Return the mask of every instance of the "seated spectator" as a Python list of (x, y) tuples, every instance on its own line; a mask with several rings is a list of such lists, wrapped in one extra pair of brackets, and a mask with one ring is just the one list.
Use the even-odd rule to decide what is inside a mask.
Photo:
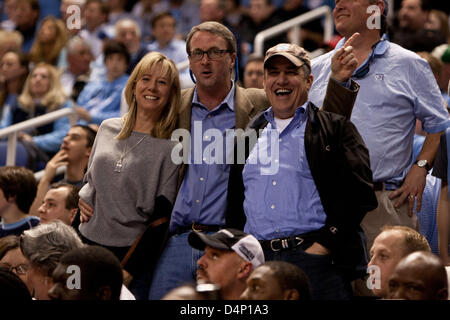
[(90, 64), (94, 59), (89, 43), (79, 36), (74, 36), (67, 42), (66, 49), (67, 66), (64, 70), (61, 76), (61, 82), (65, 95), (75, 101), (77, 101), (79, 95), (89, 80), (91, 71)]
[(21, 49), (23, 41), (23, 36), (17, 31), (13, 31), (1, 30), (0, 28), (0, 60), (6, 52), (11, 51), (19, 52), (23, 51)]
[(2, 4), (1, 11), (2, 17), (1, 15), (0, 29), (9, 30), (14, 30), (15, 28), (15, 24), (11, 18), (13, 17), (14, 12), (16, 8), (16, 1), (14, 0), (4, 0)]
[[(70, 108), (73, 104), (67, 100), (62, 90), (58, 72), (53, 66), (45, 63), (39, 63), (31, 72), (27, 78), (24, 88), (15, 105), (12, 109), (12, 121), (7, 125), (18, 123), (63, 108)], [(63, 117), (58, 119), (51, 123), (19, 133), (20, 142), (25, 147), (28, 158), (28, 168), (35, 170), (40, 170), (45, 164), (49, 156), (51, 156), (59, 150), (61, 143), (69, 128), (69, 121), (68, 117)], [(2, 154), (2, 160), (5, 161), (6, 155)]]
[(130, 54), (123, 44), (114, 40), (109, 40), (105, 43), (104, 52), (104, 61), (107, 71), (106, 77), (99, 81), (93, 81), (88, 83), (81, 92), (77, 100), (76, 112), (82, 121), (80, 123), (87, 124), (85, 123), (100, 125), (103, 120), (120, 116), (120, 105), (121, 93), (127, 82), (129, 76), (125, 73), (129, 65), (130, 59)]
[(387, 226), (382, 229), (380, 234), (376, 237), (370, 250), (370, 255), (371, 259), (368, 266), (375, 271), (371, 276), (367, 282), (369, 289), (371, 289), (374, 295), (382, 298), (386, 298), (388, 294), (388, 282), (393, 270), (400, 260), (413, 252), (420, 251), (425, 251), (430, 252), (431, 250), (425, 237), (409, 227), (401, 226)]
[(194, 248), (205, 252), (203, 256), (198, 260), (197, 283), (210, 283), (219, 285), (221, 288), (221, 295), (224, 300), (237, 300), (246, 288), (246, 282), (252, 271), (259, 266), (264, 263), (264, 254), (260, 244), (256, 238), (239, 230), (233, 229), (223, 229), (213, 234), (209, 234), (200, 232), (191, 232), (188, 237), (189, 244)]
[(131, 12), (134, 17), (139, 20), (142, 24), (142, 30), (141, 28), (142, 33), (141, 38), (144, 43), (148, 43), (152, 40), (152, 36), (151, 23), (155, 14), (153, 7), (154, 5), (158, 5), (159, 1), (149, 0), (140, 0), (134, 4)]
[(63, 49), (67, 43), (68, 37), (66, 31), (66, 26), (62, 20), (50, 16), (43, 19), (37, 32), (36, 36), (29, 53), (31, 63), (37, 64), (43, 62), (56, 66)]
[(446, 13), (440, 10), (438, 10), (432, 9), (429, 14), (427, 22), (425, 24), (425, 28), (429, 30), (435, 30), (439, 32), (447, 39), (447, 43), (449, 43), (450, 41), (450, 36), (449, 17)]
[(130, 62), (128, 67), (126, 73), (130, 75), (135, 67), (148, 51), (146, 47), (141, 44), (141, 29), (138, 23), (131, 19), (125, 18), (117, 21), (115, 25), (115, 39), (120, 42), (124, 44), (130, 54)]
[(33, 172), (23, 167), (17, 167), (5, 166), (0, 168), (0, 215), (1, 219), (0, 226), (0, 238), (10, 235), (20, 235), (23, 231), (34, 227), (39, 224), (39, 218), (27, 215), (36, 194), (37, 187), (37, 183), (35, 178)]
[(11, 235), (1, 238), (0, 239), (0, 266), (8, 269), (16, 274), (25, 284), (28, 291), (30, 295), (32, 291), (32, 288), (28, 286), (26, 278), (27, 278), (27, 272), (29, 268), (28, 262), (23, 255), (20, 249), (19, 243), (20, 239), (17, 235)]
[(23, 37), (22, 50), (24, 52), (29, 52), (34, 41), (39, 19), (40, 12), (40, 8), (38, 0), (16, 0), (16, 10), (11, 18), (14, 23), (16, 27), (16, 30), (20, 32)]
[(41, 225), (58, 219), (68, 225), (71, 225), (78, 210), (78, 205), (79, 197), (78, 195), (79, 189), (73, 185), (62, 183), (53, 183), (45, 195), (42, 203), (38, 210)]
[[(51, 159), (47, 162), (44, 173), (38, 184), (37, 194), (30, 209), (30, 214), (38, 216), (39, 214), (38, 209), (44, 201), (44, 197), (48, 190), (51, 183), (57, 181), (69, 184), (79, 188), (83, 187), (83, 178), (87, 167), (88, 161), (96, 134), (94, 130), (87, 126), (76, 125), (71, 128), (66, 136), (63, 140), (60, 151)], [(57, 176), (56, 171), (60, 166), (65, 166), (66, 170), (63, 177)], [(78, 226), (79, 222), (74, 223)]]
[(33, 297), (38, 300), (49, 300), (48, 291), (53, 286), (52, 275), (62, 255), (71, 250), (76, 248), (80, 248), (84, 246), (74, 229), (60, 221), (55, 221), (40, 225), (33, 229), (25, 231), (21, 237), (20, 242), (20, 248), (29, 265), (29, 269), (27, 273), (27, 278), (28, 286), (32, 288)]
[[(105, 248), (98, 246), (90, 246), (70, 250), (61, 257), (58, 264), (52, 274), (52, 281), (53, 285), (48, 293), (51, 300), (119, 300), (121, 292), (123, 277), (120, 262), (115, 255)], [(77, 266), (80, 277), (78, 285), (73, 288), (66, 285), (70, 275), (74, 272), (69, 266)]]
[(198, 284), (194, 283), (188, 283), (175, 288), (169, 291), (161, 300), (221, 300), (221, 295), (220, 293), (221, 289), (219, 285), (208, 283), (202, 283)]
[(24, 282), (13, 272), (4, 267), (0, 267), (0, 300), (4, 302), (5, 301), (10, 301), (15, 303), (25, 301), (31, 301), (32, 299), (30, 294)]
[(447, 107), (450, 111), (449, 105), (450, 107), (450, 93), (448, 93), (448, 86), (450, 82), (450, 44), (444, 44), (437, 47), (432, 51), (432, 55), (437, 58), (442, 62), (442, 69), (437, 80), (442, 95), (446, 101), (448, 106)]
[(258, 267), (252, 272), (247, 280), (247, 286), (245, 290), (241, 295), (241, 299), (248, 300), (311, 300), (311, 291), (307, 275), (297, 266), (291, 263), (283, 261), (269, 261)]
[[(170, 59), (176, 64), (187, 61), (188, 59), (188, 55), (186, 51), (186, 44), (184, 40), (180, 40), (175, 38), (176, 26), (176, 20), (170, 12), (166, 11), (158, 14), (152, 19), (152, 33), (155, 40), (147, 46), (147, 50), (160, 52)], [(180, 71), (179, 74), (181, 84), (181, 88), (193, 87), (193, 83), (190, 78), (188, 68)]]
[(7, 51), (0, 59), (0, 113), (0, 129), (6, 127), (12, 123), (12, 109), (17, 103), (17, 98), (21, 91), (25, 83), (25, 81), (28, 75), (28, 64), (29, 62), (27, 56), (17, 51)]
[(401, 260), (394, 269), (388, 283), (389, 289), (388, 299), (423, 300), (447, 300), (448, 296), (448, 289), (447, 274), (444, 265), (440, 259), (432, 253), (420, 251), (412, 253)]
[(391, 34), (391, 41), (407, 49), (415, 52), (424, 51), (430, 52), (437, 46), (441, 44), (446, 43), (447, 39), (439, 31), (426, 29), (426, 24), (431, 8), (430, 0), (402, 0), (401, 8), (398, 14), (398, 20), (399, 24), (398, 28), (394, 28)]
[(104, 25), (108, 20), (109, 9), (107, 4), (101, 0), (87, 0), (83, 8), (82, 16), (84, 23), (82, 30), (77, 34), (81, 37), (89, 42), (93, 53), (94, 57), (97, 57), (102, 54), (103, 41), (106, 37), (106, 34), (104, 30)]
[(243, 82), (244, 88), (258, 88), (263, 89), (264, 69), (264, 58), (259, 56), (254, 55), (250, 55), (247, 61), (244, 71), (244, 77)]

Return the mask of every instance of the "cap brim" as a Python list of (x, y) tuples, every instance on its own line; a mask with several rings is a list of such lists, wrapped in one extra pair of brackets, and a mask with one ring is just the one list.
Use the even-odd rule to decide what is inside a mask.
[(299, 67), (301, 67), (305, 62), (297, 58), (286, 52), (277, 52), (269, 57), (264, 63), (264, 68), (268, 62), (274, 57), (279, 56), (285, 57), (287, 59), (296, 66)]
[(217, 240), (211, 235), (205, 234), (201, 232), (194, 232), (196, 231), (192, 232), (188, 235), (188, 243), (194, 248), (200, 250), (205, 250), (205, 247), (208, 246), (218, 249), (225, 250), (232, 250), (232, 249), (222, 242)]

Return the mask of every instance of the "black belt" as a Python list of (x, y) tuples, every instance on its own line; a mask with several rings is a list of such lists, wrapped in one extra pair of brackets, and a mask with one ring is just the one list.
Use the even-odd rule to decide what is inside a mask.
[(223, 228), (223, 226), (215, 225), (208, 225), (198, 224), (194, 222), (191, 225), (187, 226), (181, 226), (176, 229), (171, 234), (176, 234), (178, 235), (189, 231), (193, 231), (200, 232), (198, 231), (207, 232), (214, 232), (218, 231)]
[(315, 241), (315, 237), (307, 234), (303, 234), (284, 238), (280, 238), (269, 240), (261, 240), (259, 241), (263, 249), (264, 250), (279, 251), (284, 250), (293, 249), (298, 247), (304, 250), (310, 247)]

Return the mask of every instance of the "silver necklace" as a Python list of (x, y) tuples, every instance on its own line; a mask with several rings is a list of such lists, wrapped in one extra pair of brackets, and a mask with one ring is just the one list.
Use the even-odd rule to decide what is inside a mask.
[(118, 161), (116, 162), (114, 172), (116, 172), (120, 173), (123, 167), (123, 161), (124, 157), (140, 144), (148, 135), (144, 135), (137, 143), (128, 150), (127, 149), (128, 141), (129, 137), (126, 141), (125, 147)]

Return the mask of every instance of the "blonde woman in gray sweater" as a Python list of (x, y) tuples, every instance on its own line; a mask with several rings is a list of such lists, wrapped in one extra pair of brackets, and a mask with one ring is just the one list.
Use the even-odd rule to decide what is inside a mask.
[[(86, 183), (80, 191), (80, 201), (81, 223), (79, 229), (86, 243), (102, 245), (111, 250), (121, 261), (136, 240), (153, 221), (163, 221), (150, 236), (146, 231), (145, 242), (152, 244), (144, 250), (135, 250), (133, 269), (134, 282), (139, 282), (136, 286), (142, 287), (149, 279), (151, 267), (158, 257), (167, 228), (172, 206), (175, 199), (178, 173), (178, 166), (171, 161), (171, 153), (175, 143), (169, 140), (172, 132), (175, 128), (180, 100), (180, 86), (178, 72), (173, 62), (160, 53), (152, 52), (143, 57), (132, 73), (125, 88), (125, 97), (130, 108), (128, 113), (122, 118), (115, 118), (104, 120), (98, 131), (91, 154), (85, 178)], [(142, 297), (139, 289), (133, 290), (133, 282), (129, 289), (139, 298), (145, 299), (149, 289), (142, 289)]]

